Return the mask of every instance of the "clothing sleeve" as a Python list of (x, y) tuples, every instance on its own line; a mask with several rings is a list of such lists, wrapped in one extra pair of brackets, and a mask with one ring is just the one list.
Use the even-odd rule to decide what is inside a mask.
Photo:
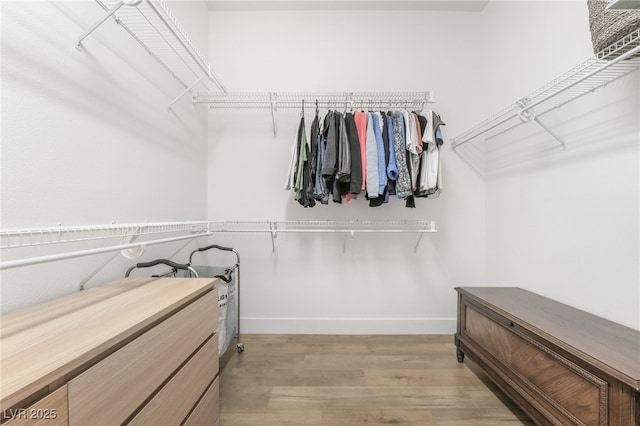
[(336, 180), (343, 182), (350, 182), (351, 174), (351, 160), (350, 149), (346, 126), (346, 121), (344, 116), (340, 113), (339, 151), (339, 168), (336, 175)]
[(366, 181), (367, 159), (366, 147), (367, 137), (367, 114), (363, 112), (356, 112), (354, 115), (360, 146), (360, 151), (362, 170), (362, 176), (361, 189), (362, 191), (366, 190)]
[(393, 128), (393, 122), (392, 118), (391, 113), (386, 116), (387, 124), (387, 129), (389, 145), (389, 163), (387, 167), (387, 175), (389, 179), (393, 181), (397, 181), (398, 177), (398, 171), (396, 162), (395, 147), (395, 142)]
[(336, 144), (337, 146), (335, 127), (335, 121), (331, 112), (328, 122), (329, 126), (325, 143), (325, 150), (323, 166), (321, 172), (322, 176), (331, 181), (334, 179), (337, 171), (337, 157)]
[(377, 166), (378, 165), (376, 137), (375, 137), (373, 121), (371, 113), (367, 113), (367, 128), (366, 161), (367, 165), (366, 176), (366, 188), (369, 198), (379, 197), (379, 180)]
[(374, 131), (376, 140), (377, 156), (378, 190), (378, 194), (380, 195), (384, 193), (384, 189), (387, 185), (386, 164), (384, 148), (384, 144), (381, 131), (383, 126), (381, 124), (381, 115), (378, 113), (374, 113), (373, 117), (374, 119)]
[[(291, 149), (291, 154), (288, 173), (286, 182), (284, 188), (286, 190), (291, 190), (292, 187), (294, 187), (295, 177), (297, 171), (298, 153), (299, 136), (300, 126), (296, 135), (296, 138), (293, 143)], [(299, 126), (302, 124), (300, 122)]]
[(436, 142), (435, 138), (434, 129), (433, 122), (434, 124), (433, 115), (434, 114), (432, 110), (431, 110), (426, 111), (427, 124), (426, 129), (423, 135), (422, 140), (423, 142), (428, 143), (434, 143)]
[(362, 182), (362, 163), (359, 139), (353, 114), (347, 114), (346, 120), (348, 137), (349, 141), (351, 158), (351, 168), (350, 193), (354, 194), (358, 194), (361, 192)]

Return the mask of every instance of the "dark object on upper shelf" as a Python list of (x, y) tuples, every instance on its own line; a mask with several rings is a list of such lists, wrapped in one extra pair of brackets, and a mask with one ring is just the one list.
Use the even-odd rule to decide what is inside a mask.
[[(596, 54), (613, 44), (627, 35), (640, 28), (640, 10), (631, 10), (627, 11), (607, 9), (608, 0), (588, 0), (589, 16), (589, 22), (594, 52)], [(638, 44), (626, 46), (628, 51)], [(619, 51), (616, 56), (625, 52)]]

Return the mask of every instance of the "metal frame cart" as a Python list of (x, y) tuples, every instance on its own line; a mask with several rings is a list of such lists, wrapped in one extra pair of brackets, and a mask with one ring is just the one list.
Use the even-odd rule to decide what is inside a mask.
[[(205, 247), (194, 250), (189, 257), (188, 266), (202, 277), (218, 277), (225, 281), (229, 286), (229, 292), (235, 291), (231, 297), (236, 302), (231, 304), (234, 309), (227, 309), (225, 317), (225, 324), (219, 324), (219, 327), (226, 327), (224, 339), (228, 339), (227, 332), (232, 329), (233, 337), (228, 341), (228, 345), (235, 336), (236, 341), (236, 349), (239, 354), (244, 353), (244, 344), (240, 342), (240, 256), (238, 251), (233, 248), (213, 244)], [(236, 264), (229, 266), (197, 265), (193, 266), (193, 256), (197, 253), (207, 251), (211, 249), (215, 249), (234, 253), (236, 257)], [(235, 318), (230, 318), (229, 313), (233, 313)], [(235, 271), (235, 281), (233, 277)], [(232, 323), (233, 319), (235, 324)]]

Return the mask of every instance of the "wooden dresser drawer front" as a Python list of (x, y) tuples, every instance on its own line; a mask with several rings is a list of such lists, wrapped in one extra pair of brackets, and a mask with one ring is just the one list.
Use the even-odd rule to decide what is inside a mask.
[(3, 412), (3, 420), (10, 418), (3, 426), (64, 426), (68, 425), (67, 385), (65, 385), (44, 397), (26, 409), (17, 409), (7, 410)]
[(122, 424), (209, 336), (215, 332), (217, 320), (217, 292), (209, 292), (126, 345), (72, 380), (68, 383), (69, 401), (69, 425), (74, 426)]
[[(608, 396), (607, 383), (515, 329), (509, 329), (486, 316), (469, 305), (465, 305), (466, 313), (466, 326), (463, 332), (475, 341), (511, 371), (509, 376), (517, 378), (524, 388), (535, 393), (548, 404), (547, 409), (568, 420), (568, 424), (603, 426), (607, 424), (607, 412), (606, 403)], [(508, 320), (502, 321), (507, 324)]]
[(128, 425), (157, 425), (161, 424), (178, 425), (182, 423), (208, 387), (212, 383), (218, 372), (218, 334), (212, 337), (158, 393), (134, 418)]
[(194, 410), (189, 416), (183, 425), (184, 426), (211, 426), (218, 425), (219, 407), (219, 379), (217, 378), (207, 391)]

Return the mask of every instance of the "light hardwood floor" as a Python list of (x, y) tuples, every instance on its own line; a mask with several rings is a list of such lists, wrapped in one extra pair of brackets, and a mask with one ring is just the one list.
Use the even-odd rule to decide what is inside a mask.
[(386, 424), (436, 426), (466, 425), (470, 426), (517, 425), (535, 425), (470, 361), (457, 363), (452, 336), (338, 336), (316, 335), (243, 335), (241, 339), (245, 346), (245, 353), (237, 355), (234, 344), (221, 360), (220, 426), (245, 425), (275, 426), (280, 425), (377, 425)]

